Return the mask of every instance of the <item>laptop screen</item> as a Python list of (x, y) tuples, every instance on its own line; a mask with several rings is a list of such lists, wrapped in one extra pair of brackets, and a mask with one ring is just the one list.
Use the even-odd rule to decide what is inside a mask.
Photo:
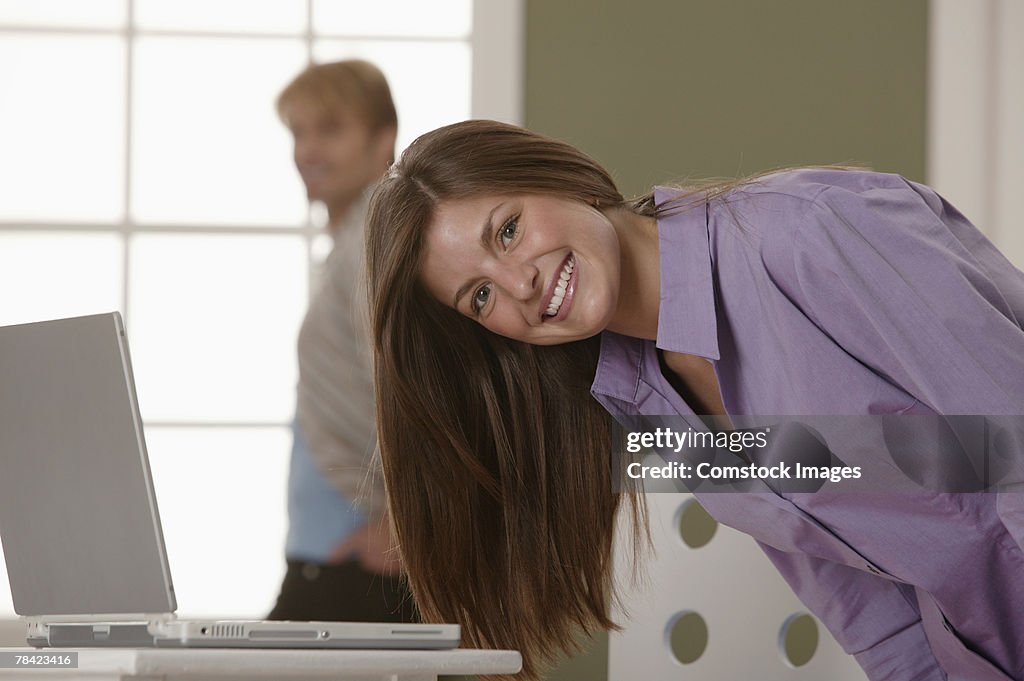
[(137, 403), (123, 323), (116, 313), (0, 327), (0, 528), (15, 610), (20, 616), (170, 613), (176, 608)]

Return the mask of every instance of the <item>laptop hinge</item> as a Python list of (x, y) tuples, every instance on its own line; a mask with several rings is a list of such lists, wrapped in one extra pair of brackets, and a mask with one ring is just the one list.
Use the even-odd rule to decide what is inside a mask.
[(114, 614), (104, 614), (86, 615), (82, 614), (64, 615), (49, 615), (23, 616), (19, 619), (25, 622), (28, 627), (44, 627), (49, 624), (76, 624), (80, 623), (85, 624), (96, 622), (163, 622), (175, 619), (175, 615), (171, 613), (142, 613), (138, 614), (132, 613), (116, 613)]

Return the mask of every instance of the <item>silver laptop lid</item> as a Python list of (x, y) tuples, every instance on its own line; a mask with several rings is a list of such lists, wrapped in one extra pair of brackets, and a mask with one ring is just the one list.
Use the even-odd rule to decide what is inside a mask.
[(31, 617), (58, 615), (118, 615), (173, 612), (176, 606), (144, 440), (123, 323), (116, 313), (0, 327), (0, 531), (16, 613)]

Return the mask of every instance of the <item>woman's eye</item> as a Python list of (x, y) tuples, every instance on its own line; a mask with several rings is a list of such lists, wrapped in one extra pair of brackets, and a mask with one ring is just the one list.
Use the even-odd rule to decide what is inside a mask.
[(509, 220), (503, 225), (499, 231), (499, 238), (506, 249), (508, 247), (515, 236), (518, 228), (518, 218), (514, 217)]
[(489, 286), (484, 286), (476, 290), (473, 297), (471, 305), (473, 312), (477, 314), (482, 310), (489, 297), (490, 290)]

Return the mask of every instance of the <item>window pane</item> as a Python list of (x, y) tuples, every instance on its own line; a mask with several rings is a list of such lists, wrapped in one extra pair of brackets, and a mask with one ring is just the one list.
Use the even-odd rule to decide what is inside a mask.
[(11, 25), (110, 28), (123, 28), (125, 21), (125, 0), (89, 0), (85, 3), (81, 0), (0, 0), (0, 24)]
[(132, 216), (143, 223), (297, 225), (306, 219), (305, 195), (292, 163), (290, 135), (278, 119), (273, 105), (278, 92), (306, 64), (306, 52), (301, 40), (143, 38), (138, 41), (134, 75)]
[(284, 572), (284, 540), (286, 529), (286, 485), (291, 436), (287, 428), (239, 429), (176, 429), (147, 427), (146, 436), (156, 494), (180, 616), (263, 618), (273, 606)]
[(257, 3), (250, 0), (135, 0), (134, 17), (136, 26), (144, 29), (210, 31), (252, 31), (274, 33), (299, 33), (305, 31), (307, 24), (307, 6), (305, 0), (261, 0)]
[(122, 308), (123, 252), (122, 238), (117, 234), (23, 233), (0, 233), (0, 292), (0, 325), (113, 311)]
[(305, 240), (297, 236), (215, 236), (139, 235), (131, 241), (131, 287), (129, 329), (140, 403), (144, 419), (180, 421), (267, 421), (286, 422), (293, 416), (297, 375), (295, 341), (307, 298), (308, 269)]
[(3, 189), (3, 199), (0, 203), (0, 219), (117, 221), (123, 217), (124, 151), (124, 88), (125, 48), (121, 38), (94, 36), (64, 36), (0, 33), (0, 112), (0, 185)]
[(464, 42), (366, 41), (318, 41), (314, 48), (314, 58), (317, 62), (359, 57), (373, 62), (385, 73), (391, 87), (399, 118), (399, 134), (397, 144), (399, 152), (420, 134), (441, 126), (468, 118), (470, 114), (471, 49)]
[(364, 0), (313, 0), (313, 24), (315, 32), (347, 36), (358, 35), (381, 36), (433, 36), (466, 37), (470, 34), (472, 19), (472, 0), (435, 0), (429, 3), (418, 0), (379, 0), (369, 3)]

